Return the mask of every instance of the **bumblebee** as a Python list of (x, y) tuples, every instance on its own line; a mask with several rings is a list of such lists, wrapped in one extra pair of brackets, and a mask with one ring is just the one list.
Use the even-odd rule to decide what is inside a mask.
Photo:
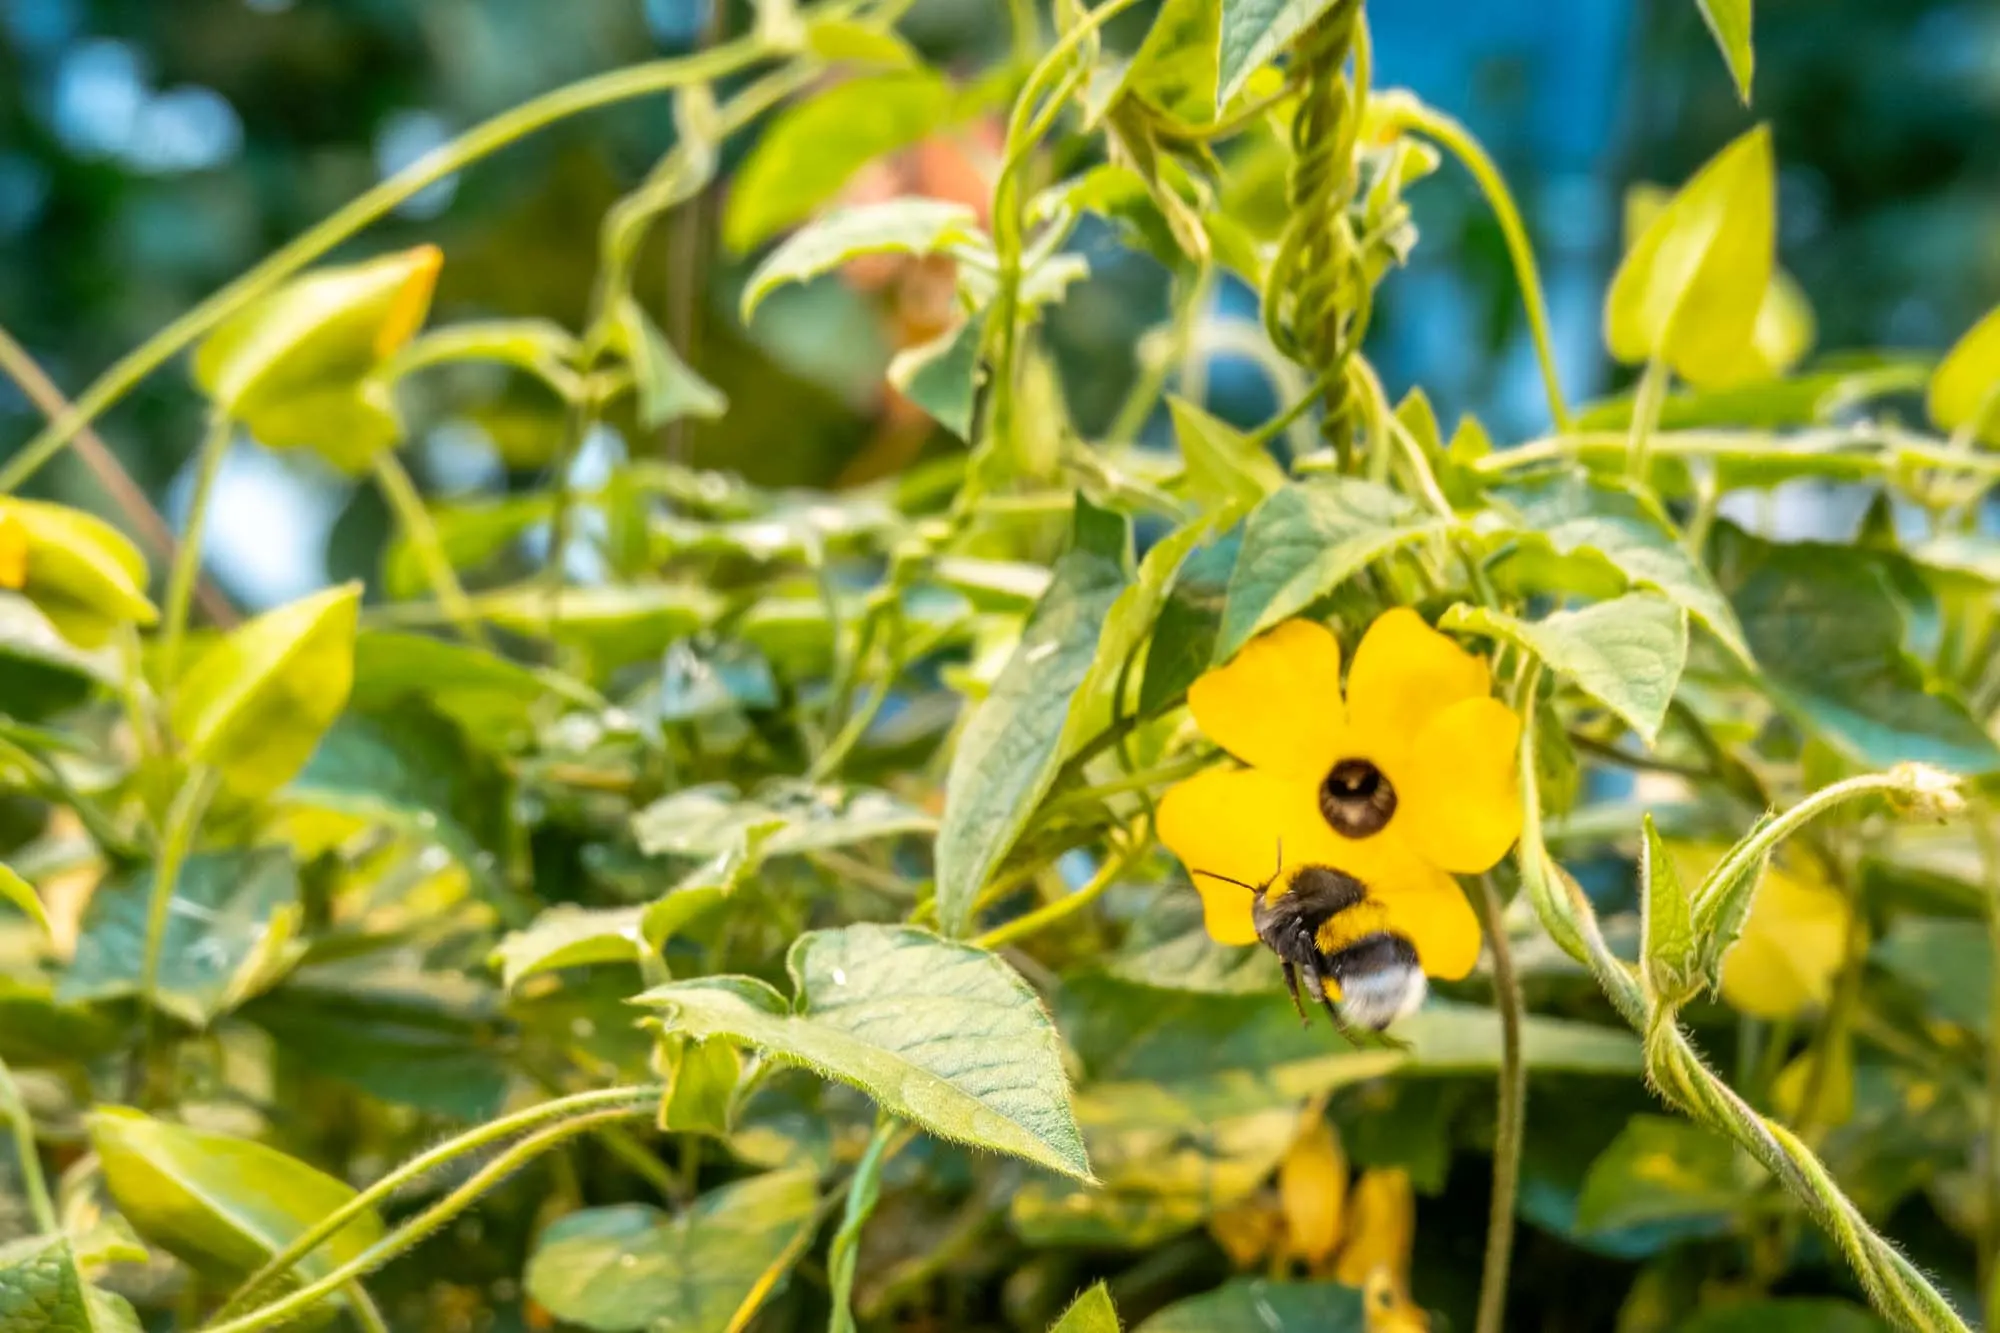
[[(1303, 1021), (1307, 1017), (1302, 992), (1322, 1005), (1342, 1035), (1354, 1036), (1349, 1022), (1377, 1033), (1416, 1010), (1426, 995), (1426, 981), (1412, 940), (1389, 927), (1386, 910), (1361, 881), (1331, 866), (1307, 864), (1287, 873), (1281, 868), (1260, 886), (1210, 872), (1195, 872), (1244, 888), (1253, 894), (1253, 919), (1259, 939), (1280, 958), (1286, 986)], [(1329, 980), (1337, 988), (1338, 1000), (1328, 993)]]

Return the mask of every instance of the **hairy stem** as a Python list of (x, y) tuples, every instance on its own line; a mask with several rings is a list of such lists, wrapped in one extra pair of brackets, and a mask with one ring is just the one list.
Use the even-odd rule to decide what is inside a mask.
[(274, 1256), (238, 1288), (225, 1303), (216, 1318), (226, 1319), (248, 1307), (258, 1296), (336, 1232), (402, 1188), (443, 1165), (549, 1121), (607, 1111), (628, 1115), (653, 1105), (666, 1089), (660, 1085), (633, 1085), (583, 1093), (547, 1102), (490, 1122), (435, 1147), (395, 1169), (326, 1216)]
[(1471, 896), (1492, 950), (1495, 1003), (1501, 1022), (1502, 1047), (1497, 1092), (1492, 1192), (1475, 1333), (1502, 1333), (1509, 1274), (1515, 1227), (1515, 1211), (1524, 1134), (1527, 1084), (1522, 1048), (1523, 999), (1502, 918), (1502, 905), (1489, 875), (1481, 875)]
[(1077, 890), (984, 933), (971, 941), (976, 947), (992, 950), (1015, 942), (1068, 918), (1097, 900), (1114, 884), (1144, 847), (1150, 834), (1142, 819), (1141, 826), (1134, 829), (1127, 849), (1123, 854), (1108, 857), (1093, 877)]
[[(1588, 968), (1623, 1019), (1645, 1039), (1647, 1073), (1664, 1100), (1695, 1120), (1728, 1135), (1777, 1178), (1837, 1246), (1876, 1309), (1897, 1326), (1918, 1333), (1971, 1333), (1949, 1303), (1897, 1249), (1873, 1230), (1806, 1144), (1785, 1127), (1765, 1118), (1726, 1085), (1695, 1052), (1670, 1010), (1656, 1010), (1632, 970), (1610, 950), (1582, 888), (1556, 866), (1543, 843), (1533, 728), (1523, 735), (1518, 770), (1523, 803), (1523, 832), (1517, 848), (1523, 886), (1553, 939)], [(1525, 673), (1519, 697), (1531, 714), (1538, 683), (1538, 671)]]
[(615, 1121), (651, 1114), (650, 1106), (592, 1110), (539, 1131), (500, 1154), (445, 1197), (353, 1259), (293, 1293), (238, 1318), (209, 1323), (201, 1333), (248, 1333), (283, 1325), (346, 1286), (411, 1249), (466, 1210), (520, 1167), (569, 1139)]

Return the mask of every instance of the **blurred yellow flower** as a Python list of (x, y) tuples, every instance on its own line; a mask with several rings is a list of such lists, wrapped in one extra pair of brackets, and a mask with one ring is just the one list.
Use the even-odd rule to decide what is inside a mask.
[[(1845, 898), (1821, 878), (1801, 868), (1768, 865), (1757, 888), (1740, 937), (1724, 958), (1720, 989), (1725, 1000), (1740, 1012), (1767, 1019), (1789, 1018), (1826, 1004), (1844, 956), (1853, 916)], [(1727, 850), (1713, 845), (1671, 844), (1668, 850), (1680, 879), (1692, 892)]]
[(1341, 1238), (1348, 1171), (1346, 1157), (1334, 1128), (1315, 1107), (1278, 1169), (1278, 1187), (1290, 1255), (1315, 1268), (1332, 1255)]
[(25, 527), (17, 517), (11, 513), (0, 515), (0, 588), (19, 590), (26, 586), (28, 573), (29, 537)]
[(1229, 665), (1207, 672), (1189, 690), (1189, 706), (1201, 731), (1249, 767), (1209, 770), (1168, 790), (1160, 808), (1160, 837), (1196, 878), (1210, 935), (1224, 944), (1256, 941), (1250, 894), (1217, 876), (1258, 884), (1284, 866), (1327, 865), (1360, 879), (1386, 912), (1385, 928), (1409, 937), (1425, 973), (1450, 980), (1469, 973), (1481, 948), (1477, 921), (1450, 875), (1486, 871), (1519, 836), (1521, 816), (1514, 760), (1520, 719), (1491, 695), (1488, 666), (1404, 607), (1384, 613), (1369, 627), (1356, 652), (1342, 698), (1340, 645), (1329, 629), (1305, 620), (1288, 621), (1248, 644)]
[(1366, 1288), (1379, 1272), (1386, 1275), (1390, 1289), (1399, 1294), (1407, 1295), (1415, 1222), (1414, 1189), (1408, 1173), (1398, 1167), (1364, 1170), (1356, 1181), (1348, 1199), (1348, 1226), (1331, 1275), (1338, 1283)]

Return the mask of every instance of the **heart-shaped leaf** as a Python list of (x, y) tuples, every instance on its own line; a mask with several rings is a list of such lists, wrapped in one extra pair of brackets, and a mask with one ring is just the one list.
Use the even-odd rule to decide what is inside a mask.
[(708, 1040), (721, 1038), (758, 1047), (772, 1056), (860, 1088), (886, 1110), (947, 1138), (1007, 1153), (1082, 1180), (1090, 1171), (1070, 1105), (1054, 1027), (1033, 991), (1005, 962), (989, 952), (910, 928), (859, 925), (803, 935), (787, 958), (797, 997), (791, 1003), (764, 982), (745, 977), (704, 978), (653, 988), (637, 1001), (660, 1012), (665, 1030)]

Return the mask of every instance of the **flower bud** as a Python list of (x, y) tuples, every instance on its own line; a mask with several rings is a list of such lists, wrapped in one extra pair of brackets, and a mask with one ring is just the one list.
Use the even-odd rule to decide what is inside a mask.
[(1278, 1185), (1290, 1253), (1315, 1268), (1331, 1255), (1340, 1241), (1348, 1175), (1347, 1162), (1336, 1132), (1321, 1114), (1312, 1112), (1278, 1170)]
[(1966, 808), (1966, 801), (1955, 775), (1930, 765), (1916, 762), (1904, 762), (1889, 769), (1889, 777), (1897, 783), (1895, 798), (1900, 806), (1916, 817), (1944, 821), (1962, 814)]

